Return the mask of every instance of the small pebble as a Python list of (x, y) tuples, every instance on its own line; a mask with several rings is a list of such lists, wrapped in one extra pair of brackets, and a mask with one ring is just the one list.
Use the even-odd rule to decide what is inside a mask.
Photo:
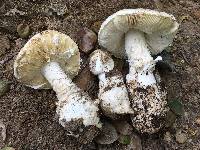
[(97, 21), (93, 23), (91, 27), (91, 28), (94, 32), (98, 33), (102, 23), (102, 21)]
[(94, 86), (91, 84), (95, 84), (95, 76), (91, 73), (89, 68), (88, 65), (87, 65), (75, 79), (74, 81), (78, 87), (85, 91), (90, 91), (90, 87), (91, 88)]
[(172, 139), (170, 132), (166, 132), (164, 135), (164, 139), (166, 142), (170, 142)]
[(171, 127), (174, 123), (176, 120), (176, 116), (172, 111), (168, 111), (167, 115), (165, 119), (165, 127)]
[(86, 150), (96, 150), (97, 149), (96, 145), (94, 141), (93, 141), (89, 143), (88, 143), (84, 145), (83, 144), (83, 149)]
[(127, 121), (123, 120), (115, 120), (114, 122), (113, 120), (113, 125), (114, 125), (117, 131), (118, 132), (123, 135), (130, 135), (132, 133), (133, 129), (133, 128)]
[(196, 18), (200, 20), (200, 10), (195, 10), (197, 11), (193, 11), (195, 12), (193, 13)]
[(114, 62), (115, 64), (115, 68), (121, 72), (123, 72), (124, 66), (124, 60), (113, 57)]
[(65, 0), (50, 0), (50, 4), (48, 9), (46, 10), (49, 15), (53, 15), (53, 13), (55, 13), (59, 16), (62, 16), (68, 13), (69, 9), (68, 11), (68, 8), (65, 3), (66, 3)]
[(87, 28), (82, 28), (84, 29), (79, 30), (77, 34), (78, 38), (78, 43), (80, 50), (81, 50), (85, 53), (87, 53), (92, 52), (90, 51), (94, 48), (97, 41), (97, 35), (91, 30)]
[(196, 124), (200, 126), (200, 117), (198, 117), (195, 122), (196, 122)]
[(131, 137), (128, 135), (120, 135), (118, 139), (119, 143), (127, 145), (128, 143), (129, 145), (131, 141)]
[(4, 54), (5, 54), (6, 50), (10, 48), (10, 43), (9, 39), (5, 36), (0, 35), (0, 56)]
[(22, 38), (27, 38), (30, 34), (30, 29), (29, 25), (21, 24), (20, 23), (17, 27), (17, 31), (19, 36)]
[(134, 133), (133, 132), (130, 136), (131, 140), (130, 139), (130, 144), (126, 146), (126, 150), (142, 150), (142, 146), (140, 137)]
[(86, 144), (92, 142), (94, 138), (98, 135), (100, 131), (99, 132), (99, 128), (93, 126), (89, 126), (91, 127), (79, 129), (79, 131), (78, 135), (75, 135), (78, 140), (78, 142), (82, 144)]
[(0, 139), (1, 142), (5, 141), (6, 137), (6, 127), (3, 122), (4, 121), (0, 120), (0, 136), (1, 134)]
[(9, 87), (10, 89), (9, 82), (5, 80), (0, 80), (0, 96), (3, 96), (7, 91), (8, 93)]
[(20, 49), (25, 45), (26, 41), (25, 39), (19, 38), (15, 40), (15, 49), (19, 50)]
[(158, 10), (162, 10), (163, 9), (163, 5), (160, 0), (154, 0), (155, 5)]
[(95, 139), (96, 143), (101, 144), (110, 144), (114, 142), (118, 139), (118, 135), (116, 130), (114, 126), (111, 124), (107, 122), (105, 122), (102, 128), (102, 130), (100, 134), (101, 135), (98, 135)]
[(187, 134), (186, 134), (179, 130), (178, 132), (177, 130), (175, 137), (176, 137), (176, 141), (181, 144), (185, 143), (187, 140)]
[(190, 135), (195, 136), (198, 134), (198, 130), (197, 129), (189, 128), (188, 131), (190, 134)]

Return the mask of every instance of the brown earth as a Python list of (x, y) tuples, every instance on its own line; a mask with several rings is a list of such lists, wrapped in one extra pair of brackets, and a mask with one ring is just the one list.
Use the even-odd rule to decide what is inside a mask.
[[(95, 149), (99, 146), (94, 142), (86, 145), (79, 144), (74, 137), (69, 136), (58, 122), (55, 116), (55, 103), (57, 99), (53, 90), (35, 90), (24, 86), (15, 80), (13, 73), (13, 65), (14, 59), (20, 49), (28, 39), (35, 34), (46, 29), (54, 29), (67, 34), (77, 41), (77, 31), (83, 27), (94, 28), (93, 24), (98, 25), (98, 23), (106, 19), (108, 16), (121, 9), (128, 8), (141, 8), (158, 9), (172, 14), (176, 17), (180, 24), (179, 30), (172, 47), (168, 48), (168, 52), (164, 52), (163, 56), (170, 58), (170, 61), (174, 68), (172, 73), (166, 72), (162, 73), (162, 78), (167, 89), (168, 95), (168, 101), (177, 98), (183, 103), (185, 110), (183, 117), (178, 117), (176, 121), (172, 127), (154, 135), (140, 135), (142, 142), (143, 150), (162, 150), (167, 149), (171, 150), (175, 149), (184, 150), (200, 150), (200, 127), (197, 121), (200, 117), (200, 26), (200, 2), (197, 0), (161, 0), (159, 4), (157, 0), (154, 1), (142, 0), (60, 0), (0, 0), (0, 35), (10, 40), (10, 48), (5, 51), (0, 56), (0, 78), (9, 80), (11, 84), (10, 90), (4, 96), (0, 97), (0, 118), (6, 126), (6, 139), (4, 142), (0, 141), (0, 148), (4, 146), (12, 146), (18, 150), (33, 149), (43, 150), (48, 149), (62, 150), (67, 149), (84, 149), (86, 150)], [(17, 26), (22, 23), (27, 24), (31, 28), (32, 34), (26, 39), (20, 39), (16, 31)], [(187, 134), (187, 141), (181, 145), (177, 143), (175, 137), (175, 133), (178, 129)], [(107, 149), (121, 149), (119, 143), (115, 142), (114, 144), (103, 147)], [(165, 131), (171, 132), (171, 141), (164, 140)], [(95, 78), (92, 86), (88, 86), (93, 88), (97, 87), (98, 83)], [(95, 96), (94, 90), (87, 89), (94, 98)], [(84, 60), (88, 57), (83, 55)], [(96, 44), (96, 48), (100, 47)]]

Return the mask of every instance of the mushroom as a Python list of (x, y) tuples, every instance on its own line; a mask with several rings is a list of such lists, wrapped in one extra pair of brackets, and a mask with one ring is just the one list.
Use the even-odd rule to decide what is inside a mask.
[(124, 114), (132, 113), (133, 111), (130, 106), (130, 102), (128, 97), (128, 93), (121, 73), (118, 70), (114, 69), (114, 62), (107, 52), (102, 51), (100, 49), (96, 50), (91, 54), (90, 61), (89, 66), (90, 64), (90, 70), (94, 75), (98, 75), (99, 81), (99, 92), (98, 97), (100, 101), (101, 107), (105, 115), (106, 115), (114, 119), (114, 118), (118, 117), (115, 115), (119, 114), (123, 115)]
[(80, 54), (77, 46), (75, 42), (68, 36), (59, 32), (52, 30), (46, 30), (33, 36), (25, 45), (18, 54), (14, 63), (14, 74), (17, 79), (24, 84), (32, 88), (37, 89), (48, 89), (52, 87), (56, 93), (58, 99), (56, 112), (57, 112), (59, 119), (59, 123), (68, 131), (75, 131), (84, 125), (86, 127), (91, 127), (89, 126), (100, 128), (101, 124), (98, 115), (98, 108), (96, 103), (85, 93), (72, 82), (72, 78), (77, 75), (80, 67)]
[(127, 58), (129, 63), (129, 74), (127, 74), (126, 79), (128, 90), (130, 93), (131, 103), (135, 113), (132, 117), (133, 126), (141, 132), (153, 133), (158, 131), (163, 125), (162, 121), (166, 113), (166, 92), (162, 91), (154, 76), (155, 65), (157, 61), (163, 59), (159, 55), (154, 61), (151, 55), (155, 55), (159, 53), (164, 49), (171, 44), (178, 28), (178, 24), (173, 16), (163, 12), (154, 11), (154, 10), (143, 9), (127, 9), (121, 10), (115, 13), (106, 19), (101, 26), (100, 30), (98, 34), (98, 40), (100, 45), (104, 48), (111, 52), (115, 56), (121, 58)]

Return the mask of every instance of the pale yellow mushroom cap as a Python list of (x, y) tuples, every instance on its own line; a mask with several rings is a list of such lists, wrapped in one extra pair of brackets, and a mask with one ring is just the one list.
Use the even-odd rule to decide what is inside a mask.
[(45, 65), (49, 62), (53, 61), (58, 62), (61, 67), (66, 74), (71, 78), (73, 78), (76, 74), (77, 76), (80, 66), (80, 54), (78, 48), (78, 47), (74, 41), (68, 36), (64, 34), (57, 31), (51, 30), (47, 30), (33, 36), (25, 45), (18, 54), (14, 63), (14, 74), (17, 79), (24, 84), (28, 86), (36, 89), (47, 88), (51, 88), (50, 84), (48, 82), (42, 74), (42, 70)]
[(162, 50), (171, 44), (175, 35), (179, 25), (178, 24), (175, 19), (173, 15), (170, 15), (164, 12), (160, 12), (152, 10), (139, 8), (140, 9), (127, 9), (121, 10), (108, 17), (102, 24), (98, 34), (98, 41), (100, 45), (101, 46), (109, 51), (115, 56), (119, 58), (123, 58), (126, 57), (125, 48), (125, 33), (132, 29), (135, 29), (140, 31), (144, 33), (145, 34), (145, 38), (150, 50), (153, 55), (160, 53)]

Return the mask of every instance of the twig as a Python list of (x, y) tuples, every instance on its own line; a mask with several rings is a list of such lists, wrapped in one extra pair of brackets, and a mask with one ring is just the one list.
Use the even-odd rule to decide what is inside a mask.
[(192, 65), (190, 63), (183, 52), (181, 50), (181, 54), (183, 58), (188, 65)]

